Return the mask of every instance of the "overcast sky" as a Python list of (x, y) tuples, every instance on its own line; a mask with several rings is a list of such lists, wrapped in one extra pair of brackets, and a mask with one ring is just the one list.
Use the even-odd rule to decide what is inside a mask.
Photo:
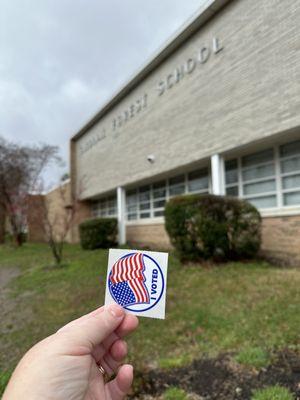
[(0, 134), (7, 139), (25, 143), (44, 142), (60, 146), (62, 157), (67, 161), (65, 168), (47, 173), (48, 179), (55, 183), (63, 173), (68, 170), (68, 148), (69, 138), (84, 125), (134, 72), (198, 9), (205, 0), (93, 0), (0, 0)]

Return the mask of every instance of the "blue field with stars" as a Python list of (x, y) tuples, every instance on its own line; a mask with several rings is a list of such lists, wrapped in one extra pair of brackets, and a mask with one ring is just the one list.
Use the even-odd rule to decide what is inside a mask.
[(115, 284), (110, 286), (111, 294), (112, 292), (113, 296), (119, 305), (124, 306), (131, 305), (136, 303), (136, 299), (133, 292), (127, 282), (120, 282), (122, 283)]

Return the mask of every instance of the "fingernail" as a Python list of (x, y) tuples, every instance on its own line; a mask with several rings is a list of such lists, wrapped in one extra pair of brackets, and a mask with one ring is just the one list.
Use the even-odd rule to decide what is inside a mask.
[(108, 310), (114, 317), (119, 318), (123, 316), (124, 315), (124, 311), (123, 308), (115, 304), (112, 304), (108, 306)]

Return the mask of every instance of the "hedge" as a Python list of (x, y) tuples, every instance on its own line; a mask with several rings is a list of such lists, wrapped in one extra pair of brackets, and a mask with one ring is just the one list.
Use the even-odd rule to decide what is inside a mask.
[(200, 195), (189, 195), (179, 196), (172, 199), (166, 204), (165, 213), (165, 226), (170, 238), (171, 242), (177, 251), (181, 260), (192, 260), (207, 259), (211, 258), (217, 260), (234, 260), (254, 257), (259, 250), (261, 242), (261, 216), (255, 207), (246, 201), (231, 197), (198, 194)]
[(79, 225), (80, 241), (82, 248), (85, 249), (91, 250), (99, 248), (107, 248), (116, 244), (117, 242), (117, 218), (95, 218), (83, 222)]

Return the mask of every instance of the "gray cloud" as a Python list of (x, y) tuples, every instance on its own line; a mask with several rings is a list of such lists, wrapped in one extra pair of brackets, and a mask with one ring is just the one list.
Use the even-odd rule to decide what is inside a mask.
[[(192, 13), (200, 7), (204, 0), (191, 0), (184, 2), (177, 0), (153, 0), (149, 1), (133, 0), (42, 0), (0, 0), (0, 134), (8, 139), (25, 143), (44, 142), (59, 145), (64, 159), (68, 161), (68, 140), (108, 99)], [(63, 171), (58, 169), (47, 173), (48, 180), (56, 181)]]

